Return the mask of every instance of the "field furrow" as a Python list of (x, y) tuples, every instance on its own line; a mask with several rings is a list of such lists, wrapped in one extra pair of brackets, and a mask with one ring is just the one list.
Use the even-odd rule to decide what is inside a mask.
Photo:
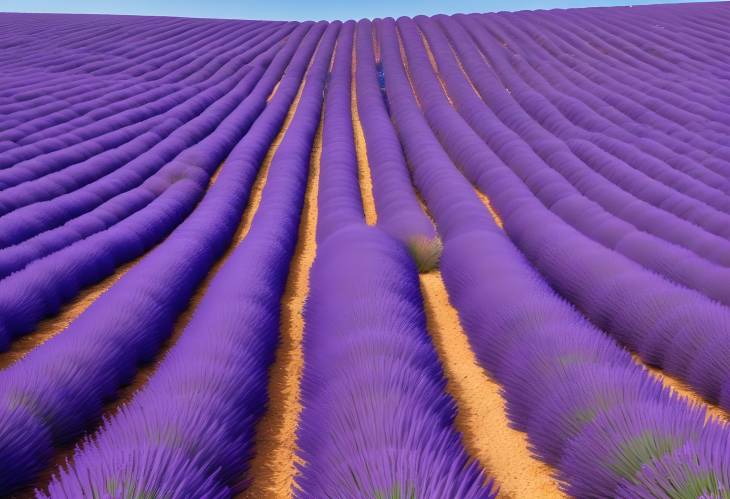
[(299, 22), (135, 16), (0, 13), (0, 375), (0, 497), (107, 498), (552, 498), (691, 499), (728, 497), (730, 479), (730, 43), (728, 2)]

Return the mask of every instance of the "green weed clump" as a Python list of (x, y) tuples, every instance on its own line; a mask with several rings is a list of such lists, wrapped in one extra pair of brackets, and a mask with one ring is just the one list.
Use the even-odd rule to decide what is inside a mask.
[(439, 237), (429, 238), (425, 236), (416, 236), (407, 241), (407, 246), (410, 253), (415, 262), (420, 273), (426, 273), (438, 268), (443, 249), (443, 245)]

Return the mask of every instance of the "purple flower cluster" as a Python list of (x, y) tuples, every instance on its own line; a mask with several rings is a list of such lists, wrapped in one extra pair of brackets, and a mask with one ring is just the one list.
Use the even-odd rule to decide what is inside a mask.
[[(623, 144), (624, 160), (641, 164), (646, 156), (631, 150), (626, 144), (597, 133), (588, 134), (570, 123), (552, 103), (560, 98), (549, 99), (528, 86), (505, 61), (494, 61), (495, 71), (485, 64), (465, 36), (462, 28), (470, 28), (482, 51), (502, 55), (491, 38), (473, 18), (457, 18), (461, 23), (442, 17), (442, 24), (453, 38), (460, 41), (462, 61), (475, 76), (474, 82), (485, 101), (481, 101), (472, 92), (453, 89), (454, 99), (470, 125), (492, 150), (480, 155), (491, 159), (490, 163), (503, 163), (509, 166), (529, 188), (535, 198), (568, 223), (592, 239), (681, 285), (691, 288), (725, 304), (730, 304), (730, 292), (722, 282), (729, 277), (727, 215), (636, 172), (631, 166), (602, 148), (617, 149), (614, 144)], [(473, 156), (462, 156), (458, 161), (471, 177), (484, 174), (484, 159)], [(431, 27), (431, 32), (443, 60), (451, 57), (450, 50)], [(457, 72), (444, 70), (440, 72), (451, 81), (463, 77)], [(594, 117), (596, 113), (584, 105), (579, 116)], [(494, 120), (476, 119), (475, 108), (481, 116), (494, 116)], [(503, 91), (503, 83), (511, 85), (510, 95)], [(681, 217), (694, 221), (702, 220), (702, 228)], [(515, 143), (507, 145), (509, 135), (515, 138)], [(552, 95), (546, 89), (538, 87), (546, 95)], [(662, 171), (672, 171), (670, 167), (664, 166)], [(699, 214), (691, 213), (697, 207)]]
[(305, 311), (304, 359), (305, 365), (301, 388), (303, 411), (300, 419), (298, 445), (303, 463), (297, 483), (297, 497), (441, 497), (482, 498), (495, 496), (476, 463), (468, 459), (453, 424), (456, 409), (452, 398), (445, 393), (445, 379), (426, 328), (417, 270), (405, 247), (379, 229), (352, 224), (337, 231), (320, 246), (310, 275), (311, 289)]
[[(700, 4), (307, 23), (0, 13), (0, 352), (125, 263), (140, 259), (70, 325), (0, 372), (0, 496), (31, 486), (63, 447), (78, 445), (43, 493), (55, 497), (230, 497), (246, 488), (257, 423), (267, 406), (269, 375), (279, 337), (281, 304), (295, 250), (319, 125), (322, 129), (315, 255), (306, 305), (296, 495), (302, 497), (494, 497), (492, 482), (466, 452), (454, 424), (456, 408), (427, 330), (418, 274), (438, 266), (481, 366), (502, 388), (511, 426), (526, 433), (532, 454), (552, 466), (566, 493), (576, 497), (725, 497), (730, 495), (729, 428), (669, 390), (631, 355), (676, 377), (709, 402), (730, 411), (730, 61), (729, 10), (721, 4)], [(363, 130), (378, 226), (365, 226), (352, 108), (355, 99)], [(243, 240), (231, 248), (261, 166), (276, 143), (261, 200)], [(162, 347), (193, 296), (228, 247), (230, 251), (169, 351)], [(147, 382), (113, 413), (107, 409), (144, 363), (157, 362)]]
[[(5, 350), (12, 338), (31, 332), (39, 320), (58, 311), (60, 306), (74, 297), (82, 288), (100, 280), (113, 272), (116, 267), (138, 256), (159, 242), (184, 220), (204, 193), (211, 175), (260, 112), (286, 61), (279, 60), (269, 71), (265, 72), (280, 51), (268, 50), (238, 83), (232, 75), (227, 81), (231, 92), (199, 94), (199, 102), (210, 104), (207, 108), (194, 105), (186, 111), (189, 121), (184, 124), (177, 118), (167, 122), (172, 135), (148, 151), (128, 155), (125, 167), (80, 188), (46, 201), (31, 204), (0, 217), (0, 231), (6, 241), (0, 252), (0, 277), (9, 276), (0, 282), (0, 350)], [(78, 171), (94, 171), (87, 166)]]
[[(302, 411), (297, 443), (303, 463), (296, 493), (299, 497), (491, 497), (495, 496), (476, 462), (469, 459), (453, 426), (456, 406), (445, 390), (445, 379), (427, 331), (416, 266), (405, 245), (380, 228), (365, 227), (357, 177), (350, 111), (350, 80), (355, 22), (347, 22), (341, 27), (325, 98), (321, 168), (318, 198), (317, 255), (310, 274), (310, 290), (305, 309), (304, 356), (305, 364), (301, 390)], [(391, 196), (398, 186), (413, 196), (410, 185), (401, 183), (407, 172), (403, 162), (388, 166), (403, 169), (380, 178), (382, 189), (375, 192), (376, 205), (383, 206), (380, 195)], [(363, 107), (363, 120), (369, 120), (369, 112), (382, 113), (382, 107)], [(369, 45), (372, 39), (361, 23), (358, 32)], [(426, 218), (416, 204), (412, 219)], [(359, 61), (373, 54), (361, 50)], [(391, 178), (396, 185), (386, 185)]]
[[(473, 69), (475, 86), (493, 109), (512, 109), (514, 99), (495, 83), (496, 75), (481, 76), (476, 70), (488, 70), (463, 30), (451, 25), (458, 21), (441, 17), (442, 32), (431, 19), (419, 18), (456, 108), (450, 106), (430, 66), (412, 21), (404, 19), (399, 22), (417, 94), (424, 104), (424, 115), (453, 161), (460, 166), (467, 178), (487, 194), (499, 213), (511, 238), (554, 287), (572, 302), (594, 323), (652, 364), (659, 366), (688, 383), (709, 401), (717, 404), (730, 381), (730, 367), (724, 360), (730, 352), (730, 341), (726, 334), (730, 321), (730, 311), (702, 294), (677, 285), (649, 270), (681, 276), (683, 281), (697, 282), (696, 287), (716, 298), (712, 289), (727, 294), (722, 278), (726, 269), (710, 263), (692, 253), (636, 230), (629, 231), (610, 215), (592, 210), (589, 201), (567, 190), (565, 180), (549, 167), (537, 168), (541, 159), (529, 146), (529, 133), (539, 136), (526, 117), (508, 129), (500, 120), (508, 121), (508, 111), (485, 121), (491, 107), (474, 100), (478, 96), (455, 64), (446, 36), (452, 37), (468, 74)], [(601, 234), (605, 246), (586, 236), (591, 233)], [(687, 271), (692, 262), (699, 264), (705, 271)], [(626, 257), (640, 261), (655, 261), (654, 266), (642, 266)], [(565, 166), (571, 158), (558, 152), (556, 156)], [(601, 183), (594, 178), (589, 189), (600, 190)], [(639, 211), (635, 203), (627, 208)]]
[(378, 215), (378, 226), (394, 237), (409, 245), (413, 251), (419, 243), (429, 245), (437, 244), (437, 235), (432, 223), (425, 214), (419, 204), (412, 187), (401, 145), (390, 118), (388, 109), (383, 97), (377, 75), (371, 31), (366, 23), (360, 23), (357, 28), (356, 39), (356, 88), (359, 113), (367, 146), (368, 163), (371, 169), (373, 195)]
[[(245, 468), (252, 454), (255, 424), (266, 407), (268, 374), (278, 340), (280, 303), (297, 237), (309, 165), (309, 151), (317, 127), (325, 74), (336, 32), (334, 24), (324, 34), (292, 122), (272, 162), (260, 205), (245, 240), (232, 252), (206, 292), (186, 329), (142, 390), (75, 453), (73, 464), (62, 471), (49, 486), (50, 496), (81, 496), (105, 492), (113, 496), (157, 494), (178, 497), (227, 497), (242, 485)], [(303, 24), (297, 29), (299, 36), (289, 40), (290, 49), (298, 48), (273, 100), (227, 160), (219, 181), (223, 190), (239, 190), (241, 185), (250, 187), (256, 169), (283, 122), (311, 56), (325, 28)], [(225, 219), (237, 221), (240, 217), (228, 212)], [(206, 212), (209, 222), (215, 220)]]
[(318, 203), (317, 242), (322, 242), (343, 225), (363, 223), (363, 206), (358, 179), (353, 126), (350, 110), (352, 77), (351, 64), (352, 59), (354, 22), (347, 22), (341, 27), (331, 64), (324, 101), (322, 135), (323, 146), (320, 162), (319, 190), (317, 199)]
[[(629, 354), (584, 318), (554, 292), (491, 219), (465, 179), (455, 169), (447, 152), (460, 164), (473, 155), (486, 155), (483, 141), (463, 126), (460, 116), (448, 104), (436, 77), (426, 78), (431, 66), (413, 21), (388, 19), (375, 22), (383, 56), (389, 102), (415, 179), (445, 241), (441, 269), (451, 300), (455, 305), (481, 363), (503, 387), (511, 423), (527, 434), (534, 454), (555, 466), (568, 494), (580, 497), (613, 497), (619, 489), (639, 488), (646, 496), (653, 485), (649, 469), (674, 455), (672, 465), (678, 467), (692, 460), (692, 448), (703, 454), (727, 453), (728, 435), (725, 427), (706, 418), (705, 412), (678, 399), (632, 360)], [(496, 161), (495, 171), (505, 172), (499, 178), (482, 164), (482, 174), (467, 172), (471, 180), (489, 179), (489, 196), (517, 244), (533, 235), (556, 230), (557, 223), (533, 219), (527, 224), (520, 223), (523, 216), (548, 212), (544, 207), (520, 206), (524, 198), (535, 199), (521, 192), (511, 179), (516, 175)], [(727, 458), (716, 457), (703, 461), (706, 482), (728, 487)], [(402, 38), (409, 71), (419, 100), (412, 94), (399, 52), (396, 28)], [(570, 272), (581, 248), (574, 248), (574, 254), (562, 255), (563, 272)], [(550, 242), (567, 248), (565, 231)], [(432, 29), (428, 39), (433, 48), (437, 40)], [(588, 281), (594, 288), (603, 282)], [(474, 92), (467, 83), (460, 88)], [(694, 480), (688, 471), (686, 482)], [(592, 269), (602, 265), (594, 260)]]
[[(242, 123), (255, 125), (228, 156), (220, 177), (192, 214), (180, 224), (164, 242), (147, 255), (64, 331), (0, 374), (0, 420), (4, 429), (0, 435), (1, 489), (9, 489), (27, 482), (47, 463), (54, 445), (70, 442), (97, 418), (104, 402), (113, 399), (119, 387), (130, 381), (139, 363), (152, 360), (164, 339), (170, 334), (175, 319), (187, 305), (193, 293), (214, 262), (230, 243), (244, 208), (258, 168), (292, 101), (308, 60), (318, 38), (315, 34), (304, 40), (302, 51), (286, 71), (294, 83), (285, 85), (275, 106), (267, 107), (268, 114), (259, 116), (262, 105), (310, 26), (302, 24), (277, 56), (269, 74), (260, 81), (260, 86), (221, 125), (220, 140), (241, 132)], [(165, 279), (151, 279), (151, 276), (165, 276)]]

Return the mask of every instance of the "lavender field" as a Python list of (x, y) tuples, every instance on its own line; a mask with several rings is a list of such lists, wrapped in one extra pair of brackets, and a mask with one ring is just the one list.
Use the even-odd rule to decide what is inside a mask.
[(89, 15), (0, 13), (0, 497), (107, 498), (621, 498), (730, 499), (730, 66), (730, 5), (725, 2), (328, 22), (288, 22)]

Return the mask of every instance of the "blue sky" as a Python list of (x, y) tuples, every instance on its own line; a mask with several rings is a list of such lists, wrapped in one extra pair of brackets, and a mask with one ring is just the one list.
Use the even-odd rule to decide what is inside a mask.
[(0, 0), (0, 11), (11, 12), (50, 12), (127, 14), (227, 18), (239, 19), (316, 20), (351, 19), (407, 15), (466, 12), (484, 12), (506, 10), (538, 9), (660, 3), (681, 3), (672, 1), (650, 0), (359, 0), (355, 1), (317, 0), (119, 0), (115, 1), (85, 0)]

